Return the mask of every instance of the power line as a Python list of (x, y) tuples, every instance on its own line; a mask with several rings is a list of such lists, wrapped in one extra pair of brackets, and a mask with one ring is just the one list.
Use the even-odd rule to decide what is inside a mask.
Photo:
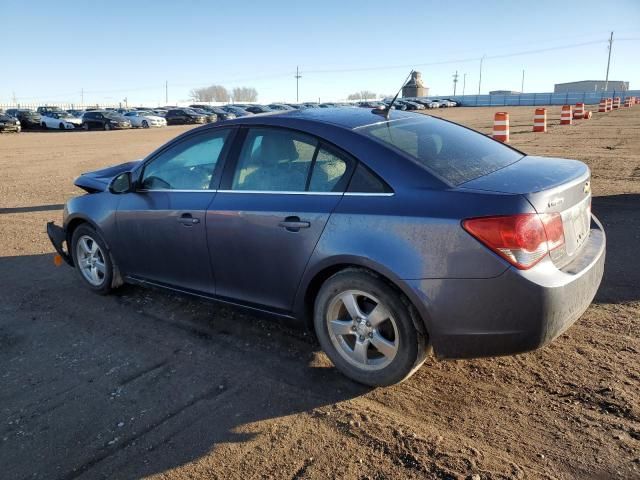
[[(305, 75), (316, 74), (350, 73), (423, 67), (453, 64), (469, 63), (478, 61), (478, 57), (459, 58), (460, 59), (421, 63), (390, 65), (381, 65), (351, 68), (305, 70)], [(484, 59), (501, 59), (543, 53), (605, 43), (604, 39), (558, 46), (513, 52), (504, 54), (488, 55), (483, 56)], [(123, 92), (129, 93), (139, 91), (159, 91), (157, 86), (124, 88), (105, 90), (85, 90), (84, 93), (93, 95)], [(234, 83), (268, 79), (287, 78), (290, 74), (286, 73), (270, 74), (270, 75), (220, 80), (216, 83)], [(77, 95), (77, 91), (73, 93), (45, 95), (49, 98), (71, 97)], [(43, 96), (20, 97), (16, 100), (39, 99)], [(199, 88), (190, 84), (184, 84), (171, 84), (177, 87), (186, 87)], [(618, 38), (617, 41), (630, 41), (639, 40), (639, 38)], [(168, 80), (164, 86), (166, 102), (168, 100)], [(295, 75), (299, 76), (299, 67), (297, 67)], [(478, 85), (481, 86), (481, 78)]]

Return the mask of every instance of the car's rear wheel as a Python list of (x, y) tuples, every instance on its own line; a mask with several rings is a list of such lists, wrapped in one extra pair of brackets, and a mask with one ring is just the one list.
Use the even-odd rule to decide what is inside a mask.
[(42, 122), (41, 126), (43, 129), (47, 129), (47, 126), (45, 122)]
[(74, 265), (81, 279), (86, 286), (97, 293), (106, 294), (110, 292), (112, 288), (113, 276), (113, 263), (105, 242), (100, 234), (89, 225), (83, 224), (78, 227), (73, 233), (71, 245), (71, 251), (73, 258)]
[(63, 123), (60, 123), (59, 125), (59, 129), (62, 130), (66, 129), (65, 128)]
[(85, 122), (85, 123), (82, 124), (82, 128), (86, 131), (90, 130), (89, 129), (89, 124)]
[(373, 386), (385, 386), (400, 382), (412, 375), (423, 362), (426, 356), (425, 339), (415, 328), (408, 303), (401, 294), (382, 279), (365, 270), (347, 269), (332, 276), (323, 284), (316, 298), (314, 313), (314, 323), (316, 334), (323, 349), (338, 369), (347, 376), (361, 383)]
[(105, 122), (104, 125), (104, 130), (107, 131), (111, 130), (111, 126), (109, 122)]
[(142, 127), (145, 128), (149, 128), (149, 125), (147, 121), (145, 119), (142, 123)]

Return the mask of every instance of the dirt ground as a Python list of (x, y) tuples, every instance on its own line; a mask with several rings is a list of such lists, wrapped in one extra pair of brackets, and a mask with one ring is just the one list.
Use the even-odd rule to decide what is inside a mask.
[[(609, 238), (605, 279), (593, 305), (569, 331), (542, 350), (518, 356), (467, 361), (439, 361), (431, 357), (409, 381), (391, 388), (370, 389), (354, 384), (337, 373), (309, 335), (238, 310), (167, 293), (128, 286), (105, 298), (85, 292), (72, 269), (52, 265), (53, 253), (44, 231), (46, 220), (60, 220), (63, 201), (79, 192), (71, 182), (82, 172), (143, 156), (187, 127), (117, 132), (55, 132), (0, 135), (0, 473), (1, 479), (152, 478), (289, 479), (318, 478), (389, 479), (419, 478), (458, 479), (548, 478), (581, 479), (640, 478), (640, 257), (640, 107), (601, 114), (571, 127), (559, 126), (559, 107), (549, 108), (549, 134), (531, 134), (533, 107), (510, 107), (512, 144), (527, 153), (574, 158), (587, 162), (593, 172), (593, 211), (603, 222)], [(506, 108), (459, 108), (438, 110), (436, 114), (489, 133), (494, 112)]]

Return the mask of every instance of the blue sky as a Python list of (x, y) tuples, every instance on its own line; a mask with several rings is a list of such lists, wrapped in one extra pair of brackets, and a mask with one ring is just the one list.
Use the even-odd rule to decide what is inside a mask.
[[(190, 88), (215, 84), (256, 87), (260, 101), (295, 101), (295, 67), (301, 68), (300, 101), (344, 99), (348, 93), (364, 89), (385, 94), (394, 93), (413, 65), (421, 73), (432, 94), (447, 95), (453, 92), (452, 76), (457, 69), (460, 76), (457, 93), (461, 93), (463, 73), (467, 73), (465, 93), (477, 93), (479, 61), (484, 54), (482, 93), (497, 89), (520, 90), (522, 70), (526, 70), (524, 91), (552, 91), (554, 83), (586, 79), (604, 79), (607, 56), (606, 42), (610, 30), (615, 31), (610, 79), (631, 81), (631, 88), (640, 89), (640, 0), (612, 1), (468, 1), (445, 2), (335, 1), (165, 1), (14, 1), (2, 0), (0, 30), (5, 43), (0, 59), (0, 104), (10, 101), (14, 95), (21, 102), (78, 102), (83, 88), (85, 102), (117, 102), (127, 97), (132, 104), (164, 104), (164, 81), (168, 81), (170, 103), (189, 99)], [(544, 51), (498, 58), (493, 57), (540, 50)]]

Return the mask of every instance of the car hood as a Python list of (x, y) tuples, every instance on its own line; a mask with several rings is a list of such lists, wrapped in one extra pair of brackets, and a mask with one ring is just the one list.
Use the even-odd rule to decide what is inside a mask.
[(128, 162), (113, 166), (103, 169), (84, 173), (75, 180), (74, 184), (90, 193), (101, 191), (105, 191), (113, 178), (121, 173), (133, 170), (142, 160), (136, 160), (134, 161)]

